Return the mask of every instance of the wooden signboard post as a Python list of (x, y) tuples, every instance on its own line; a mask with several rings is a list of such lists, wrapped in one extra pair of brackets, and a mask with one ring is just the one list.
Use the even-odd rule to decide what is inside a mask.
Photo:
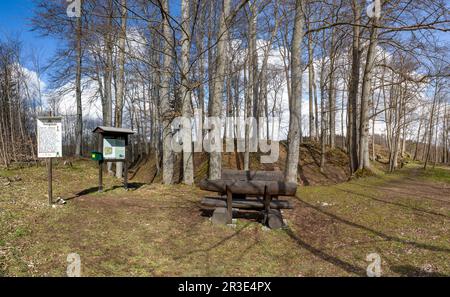
[(38, 154), (38, 158), (47, 158), (48, 184), (48, 195), (49, 203), (51, 206), (53, 202), (52, 193), (52, 159), (62, 157), (62, 126), (61, 117), (39, 117), (37, 120), (37, 134)]
[(128, 165), (127, 158), (128, 136), (136, 133), (130, 129), (100, 126), (93, 130), (93, 133), (98, 133), (99, 136), (98, 141), (98, 151), (92, 152), (91, 157), (94, 160), (99, 162), (99, 185), (98, 190), (100, 193), (103, 189), (103, 166), (104, 162), (120, 162), (124, 163), (124, 187), (128, 189)]

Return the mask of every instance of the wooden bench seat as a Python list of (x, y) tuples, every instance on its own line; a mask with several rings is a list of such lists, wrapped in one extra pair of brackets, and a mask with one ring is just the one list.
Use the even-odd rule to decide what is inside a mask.
[(296, 194), (297, 184), (293, 183), (276, 181), (269, 181), (251, 180), (247, 181), (239, 180), (222, 180), (202, 180), (200, 183), (200, 187), (204, 190), (212, 191), (224, 194), (227, 190), (227, 188), (234, 194), (259, 195), (263, 195), (266, 193), (270, 195), (293, 196)]
[[(213, 214), (213, 221), (217, 221), (229, 224), (232, 222), (232, 214), (233, 208), (238, 209), (253, 210), (262, 211), (264, 215), (264, 222), (272, 228), (278, 228), (284, 225), (280, 210), (292, 208), (288, 201), (284, 200), (278, 200), (278, 196), (295, 196), (297, 188), (297, 183), (284, 182), (284, 174), (280, 171), (248, 171), (226, 169), (222, 171), (222, 179), (214, 180), (205, 179), (200, 182), (200, 188), (204, 190), (216, 192), (220, 195), (216, 197), (205, 197), (202, 201), (203, 206), (216, 208)], [(220, 215), (220, 219), (214, 217)]]

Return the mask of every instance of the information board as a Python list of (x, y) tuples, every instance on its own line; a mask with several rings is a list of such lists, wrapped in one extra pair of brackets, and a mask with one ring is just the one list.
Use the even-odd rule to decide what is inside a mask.
[(38, 153), (38, 158), (47, 158), (62, 157), (62, 127), (61, 118), (53, 117), (48, 117), (44, 118), (37, 118), (37, 131)]
[(107, 160), (108, 159), (113, 159), (124, 160), (125, 158), (125, 139), (121, 138), (105, 137), (103, 140), (103, 158)]

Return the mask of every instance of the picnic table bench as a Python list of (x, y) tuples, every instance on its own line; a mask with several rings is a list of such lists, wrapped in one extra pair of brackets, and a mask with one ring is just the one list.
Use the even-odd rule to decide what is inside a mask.
[(280, 171), (252, 171), (223, 169), (221, 179), (215, 180), (204, 179), (200, 183), (200, 188), (204, 190), (217, 192), (220, 195), (215, 197), (207, 196), (201, 200), (204, 207), (215, 208), (212, 219), (216, 222), (227, 224), (232, 224), (233, 209), (258, 211), (263, 214), (263, 223), (267, 225), (271, 228), (281, 228), (284, 224), (281, 212), (281, 209), (288, 209), (292, 208), (288, 200), (280, 200), (278, 196), (295, 196), (297, 187), (297, 183), (285, 182), (283, 173)]

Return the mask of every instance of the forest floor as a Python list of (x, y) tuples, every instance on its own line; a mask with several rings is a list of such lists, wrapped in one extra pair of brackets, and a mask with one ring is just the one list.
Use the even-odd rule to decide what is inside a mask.
[(65, 276), (68, 253), (78, 253), (81, 258), (81, 272), (83, 276), (135, 275), (144, 276), (364, 276), (368, 265), (366, 255), (377, 252), (381, 257), (382, 276), (450, 276), (450, 167), (431, 168), (425, 172), (417, 165), (411, 164), (394, 174), (381, 174), (332, 185), (299, 187), (297, 196), (290, 199), (295, 209), (283, 211), (289, 227), (281, 230), (269, 230), (251, 219), (239, 218), (235, 227), (214, 225), (200, 210), (200, 201), (205, 192), (191, 186), (134, 183), (134, 190), (125, 191), (114, 177), (105, 176), (105, 192), (97, 193), (97, 168), (90, 161), (77, 161), (70, 168), (61, 164), (55, 166), (54, 181), (55, 197), (60, 196), (68, 200), (66, 205), (50, 207), (46, 196), (47, 178), (45, 166), (0, 171), (0, 275), (17, 276)]

